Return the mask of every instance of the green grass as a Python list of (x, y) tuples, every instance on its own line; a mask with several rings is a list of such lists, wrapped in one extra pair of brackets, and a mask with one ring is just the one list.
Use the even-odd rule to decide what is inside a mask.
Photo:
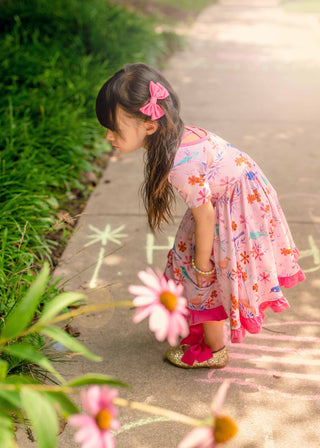
[[(95, 99), (101, 84), (126, 63), (139, 61), (158, 66), (181, 42), (172, 32), (154, 32), (160, 20), (153, 15), (148, 17), (138, 12), (130, 12), (123, 7), (103, 0), (0, 0), (0, 88), (1, 92), (0, 115), (0, 249), (0, 329), (4, 325), (7, 316), (24, 295), (45, 260), (50, 260), (56, 243), (51, 236), (56, 231), (57, 215), (59, 209), (75, 191), (81, 191), (85, 199), (89, 194), (82, 179), (82, 173), (96, 169), (94, 163), (108, 147), (102, 142), (102, 131), (95, 117)], [(51, 299), (57, 292), (58, 286), (53, 281), (43, 296), (43, 302)], [(176, 7), (183, 9), (195, 6), (189, 0), (177, 2)], [(28, 367), (12, 359), (12, 370), (17, 371)], [(43, 341), (32, 341), (38, 347), (42, 346)], [(197, 7), (206, 3), (213, 3), (206, 0), (201, 0)], [(71, 231), (62, 229), (62, 234), (67, 235)]]
[[(101, 130), (95, 116), (95, 97), (102, 83), (125, 63), (139, 61), (154, 64), (167, 53), (166, 37), (155, 33), (153, 23), (137, 14), (102, 0), (4, 0), (0, 4), (0, 87), (1, 91), (0, 120), (1, 131), (0, 140), (0, 239), (1, 243), (0, 266), (0, 326), (13, 305), (23, 296), (35, 274), (45, 259), (50, 259), (50, 254), (55, 243), (50, 240), (59, 206), (74, 189), (85, 189), (80, 173), (93, 170), (93, 162), (107, 148), (101, 141)], [(45, 296), (49, 299), (53, 292), (49, 290)]]

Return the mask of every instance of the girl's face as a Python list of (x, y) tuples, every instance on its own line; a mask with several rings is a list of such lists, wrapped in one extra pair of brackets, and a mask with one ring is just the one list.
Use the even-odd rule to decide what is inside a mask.
[(156, 131), (158, 126), (157, 122), (147, 121), (146, 122), (137, 120), (129, 115), (122, 109), (118, 106), (116, 114), (117, 125), (118, 129), (115, 131), (107, 130), (106, 138), (114, 148), (118, 149), (121, 153), (126, 154), (130, 153), (144, 146), (146, 136), (152, 134)]

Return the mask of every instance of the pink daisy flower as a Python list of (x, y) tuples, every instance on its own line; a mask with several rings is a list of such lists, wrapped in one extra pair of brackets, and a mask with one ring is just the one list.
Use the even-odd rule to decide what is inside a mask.
[(118, 412), (113, 403), (114, 398), (118, 395), (118, 391), (105, 386), (101, 387), (97, 386), (92, 386), (86, 391), (82, 391), (81, 397), (83, 405), (88, 414), (79, 414), (71, 415), (68, 420), (71, 425), (77, 427), (81, 427), (74, 437), (75, 441), (82, 444), (82, 448), (114, 448), (115, 445), (111, 430), (116, 430), (120, 428), (120, 423), (115, 418)]
[(178, 446), (178, 448), (215, 448), (218, 444), (226, 442), (237, 434), (237, 428), (232, 419), (226, 416), (220, 415), (220, 410), (223, 404), (230, 383), (226, 381), (220, 386), (216, 395), (213, 399), (211, 406), (212, 413), (211, 424), (207, 426), (198, 427), (194, 429), (182, 440)]
[(151, 268), (147, 268), (146, 271), (141, 271), (137, 274), (140, 279), (146, 286), (132, 285), (128, 288), (130, 292), (137, 297), (133, 300), (134, 306), (139, 307), (132, 320), (137, 323), (149, 316), (149, 329), (155, 333), (156, 340), (161, 341), (168, 340), (169, 344), (173, 346), (177, 345), (179, 336), (185, 337), (189, 333), (187, 320), (188, 312), (186, 307), (187, 301), (182, 295), (183, 285), (176, 285), (172, 279), (167, 280), (166, 277), (159, 272), (155, 273)]

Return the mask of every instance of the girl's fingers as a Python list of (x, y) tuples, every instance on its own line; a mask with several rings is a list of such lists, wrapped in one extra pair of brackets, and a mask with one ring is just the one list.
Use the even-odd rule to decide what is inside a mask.
[(209, 286), (210, 283), (213, 283), (214, 279), (214, 274), (208, 275), (204, 275), (197, 273), (196, 272), (197, 284), (200, 288), (201, 287)]

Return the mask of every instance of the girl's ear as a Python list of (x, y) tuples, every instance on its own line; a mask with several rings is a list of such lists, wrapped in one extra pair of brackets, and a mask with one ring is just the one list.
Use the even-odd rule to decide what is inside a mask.
[(149, 121), (145, 121), (144, 124), (146, 132), (147, 135), (151, 135), (155, 133), (157, 131), (158, 127), (158, 123), (159, 122), (155, 121), (147, 120)]

